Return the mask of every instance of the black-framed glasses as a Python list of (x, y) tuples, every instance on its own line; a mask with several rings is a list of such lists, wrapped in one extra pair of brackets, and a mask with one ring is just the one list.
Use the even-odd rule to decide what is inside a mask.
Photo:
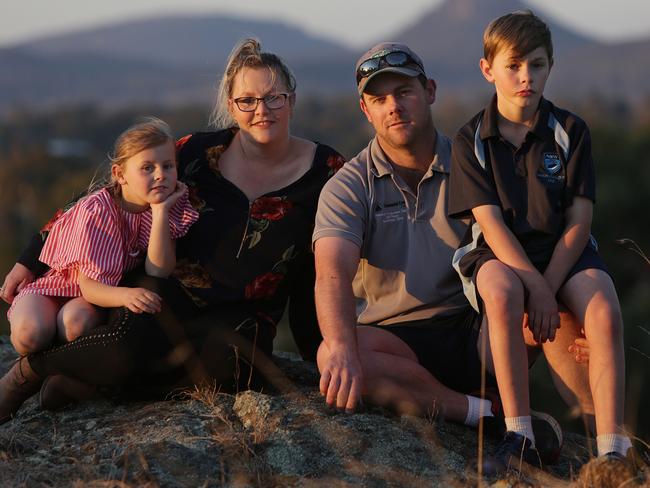
[(356, 76), (357, 84), (362, 79), (369, 76), (373, 73), (387, 66), (394, 67), (402, 67), (410, 65), (415, 65), (424, 75), (424, 68), (420, 63), (407, 53), (402, 51), (394, 51), (381, 56), (374, 57), (366, 60), (360, 64), (357, 70)]
[(250, 97), (250, 96), (234, 98), (233, 101), (242, 112), (252, 112), (256, 110), (260, 102), (263, 102), (268, 109), (273, 110), (279, 109), (284, 106), (289, 95), (288, 93), (275, 93), (266, 95), (263, 97)]

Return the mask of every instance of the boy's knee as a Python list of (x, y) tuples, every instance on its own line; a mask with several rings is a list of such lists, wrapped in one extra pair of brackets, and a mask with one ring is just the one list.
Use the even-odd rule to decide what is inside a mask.
[(523, 306), (524, 290), (520, 281), (508, 277), (492, 283), (481, 290), (481, 296), (487, 307), (492, 308), (496, 307), (498, 310), (511, 311)]

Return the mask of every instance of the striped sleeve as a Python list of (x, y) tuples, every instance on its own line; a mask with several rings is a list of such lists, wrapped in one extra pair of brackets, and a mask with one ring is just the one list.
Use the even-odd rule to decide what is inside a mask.
[(110, 196), (105, 189), (79, 201), (75, 206), (55, 223), (42, 251), (39, 259), (57, 271), (76, 270), (88, 277), (104, 284), (116, 286), (121, 279), (124, 263), (124, 244), (117, 220), (117, 213)]
[(175, 204), (170, 211), (169, 219), (170, 231), (170, 235), (172, 239), (177, 239), (185, 235), (193, 223), (197, 221), (199, 217), (199, 213), (192, 206), (189, 201), (189, 191), (187, 188), (184, 193)]
[[(173, 241), (185, 235), (189, 229), (199, 218), (199, 212), (194, 209), (189, 200), (189, 192), (187, 189), (184, 194), (180, 197), (169, 212), (169, 218), (170, 236)], [(152, 224), (152, 214), (150, 209), (141, 214), (137, 231), (138, 238), (137, 239), (139, 248), (146, 252), (148, 246)]]

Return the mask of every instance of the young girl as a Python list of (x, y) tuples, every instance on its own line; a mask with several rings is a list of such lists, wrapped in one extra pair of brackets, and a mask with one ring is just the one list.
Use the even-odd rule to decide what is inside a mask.
[(110, 182), (99, 190), (81, 199), (54, 223), (39, 259), (51, 268), (47, 273), (21, 290), (14, 300), (8, 314), (11, 327), (11, 341), (18, 353), (24, 355), (48, 348), (56, 339), (65, 342), (75, 339), (98, 324), (102, 317), (98, 307), (126, 307), (136, 313), (155, 313), (160, 311), (161, 299), (157, 294), (143, 288), (117, 287), (123, 274), (139, 265), (144, 259), (146, 272), (152, 276), (167, 277), (175, 267), (175, 248), (173, 240), (183, 236), (198, 218), (198, 213), (189, 205), (187, 187), (177, 179), (174, 139), (167, 124), (157, 119), (151, 119), (125, 130), (116, 141), (111, 170)]

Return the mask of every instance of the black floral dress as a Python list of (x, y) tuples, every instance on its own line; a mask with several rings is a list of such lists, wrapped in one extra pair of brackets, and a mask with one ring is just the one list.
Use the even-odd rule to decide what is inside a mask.
[[(343, 157), (327, 145), (317, 144), (312, 166), (302, 177), (284, 188), (262, 196), (250, 202), (241, 190), (222, 176), (219, 170), (219, 159), (237, 131), (224, 130), (217, 132), (196, 133), (178, 140), (179, 177), (189, 186), (191, 203), (200, 213), (199, 219), (185, 236), (177, 240), (177, 265), (170, 280), (137, 275), (126, 276), (121, 284), (125, 286), (143, 286), (158, 293), (163, 299), (162, 311), (154, 315), (133, 313), (123, 307), (112, 310), (107, 324), (74, 341), (29, 356), (30, 365), (40, 377), (63, 374), (131, 396), (155, 396), (207, 380), (218, 383), (226, 391), (264, 384), (263, 359), (256, 350), (270, 355), (277, 325), (288, 303), (291, 330), (303, 357), (313, 360), (321, 338), (316, 319), (313, 293), (315, 276), (311, 239), (318, 198), (323, 185), (344, 163)], [(34, 271), (38, 268), (38, 256), (47, 232), (47, 227), (32, 242), (19, 261)]]
[[(200, 217), (187, 234), (177, 241), (177, 263), (172, 276), (180, 285), (163, 297), (175, 310), (180, 319), (202, 315), (211, 317), (255, 341), (256, 346), (266, 353), (271, 353), (278, 323), (289, 301), (289, 321), (293, 335), (303, 357), (314, 360), (321, 338), (317, 322), (313, 295), (315, 275), (311, 239), (319, 194), (324, 184), (345, 162), (342, 156), (328, 145), (317, 144), (311, 168), (300, 178), (286, 187), (262, 196), (251, 202), (239, 188), (222, 176), (219, 170), (219, 159), (237, 133), (235, 128), (216, 132), (201, 132), (186, 136), (177, 141), (179, 179), (188, 184), (191, 204), (200, 212)], [(38, 275), (48, 269), (37, 259), (53, 223), (71, 204), (54, 216), (33, 239), (18, 261)], [(196, 341), (200, 343), (205, 332), (198, 330)], [(126, 286), (139, 286), (137, 282), (127, 282)]]
[(282, 189), (261, 196), (252, 201), (236, 186), (220, 174), (219, 159), (233, 139), (236, 130), (225, 130), (217, 132), (203, 132), (184, 137), (177, 142), (180, 178), (189, 186), (191, 204), (200, 212), (200, 219), (178, 243), (176, 268), (172, 276), (178, 279), (198, 308), (226, 307), (233, 325), (242, 329), (257, 322), (263, 329), (259, 346), (270, 352), (276, 327), (289, 300), (289, 319), (294, 336), (303, 356), (313, 358), (320, 339), (316, 319), (313, 294), (315, 276), (311, 240), (318, 197), (324, 184), (344, 162), (344, 158), (329, 146), (317, 144), (312, 166), (301, 178)]

